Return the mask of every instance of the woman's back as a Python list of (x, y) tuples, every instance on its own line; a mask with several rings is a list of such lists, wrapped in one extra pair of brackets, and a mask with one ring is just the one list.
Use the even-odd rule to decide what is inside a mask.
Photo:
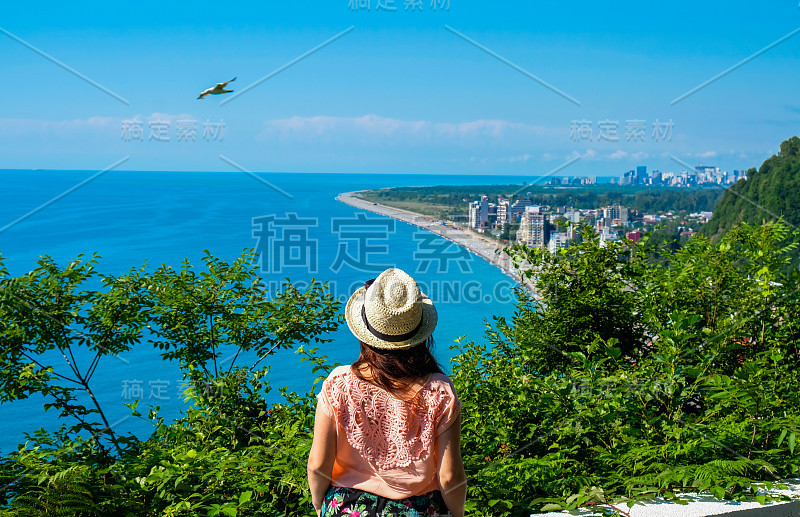
[(335, 368), (324, 382), (318, 397), (313, 440), (308, 463), (309, 484), (313, 504), (319, 516), (334, 517), (404, 512), (414, 514), (463, 516), (466, 493), (466, 478), (460, 453), (460, 404), (451, 381), (443, 373), (431, 351), (438, 316), (432, 301), (421, 292), (416, 282), (402, 270), (390, 268), (354, 292), (345, 306), (345, 319), (352, 333), (360, 342), (361, 354), (353, 365)]
[(432, 373), (421, 383), (412, 384), (402, 397), (358, 377), (350, 365), (337, 367), (325, 381), (319, 396), (322, 408), (337, 424), (337, 450), (332, 476), (334, 485), (354, 487), (394, 499), (440, 489), (437, 477), (436, 438), (453, 424), (460, 411), (460, 403), (450, 380), (444, 374)]

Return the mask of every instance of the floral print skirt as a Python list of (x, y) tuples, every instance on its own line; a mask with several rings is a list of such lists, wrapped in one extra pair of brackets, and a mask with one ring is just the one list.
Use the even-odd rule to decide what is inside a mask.
[(413, 496), (403, 499), (390, 499), (357, 489), (344, 487), (330, 486), (324, 499), (320, 515), (324, 517), (337, 517), (341, 516), (354, 517), (441, 517), (450, 516), (449, 512), (439, 491), (433, 491), (423, 495)]

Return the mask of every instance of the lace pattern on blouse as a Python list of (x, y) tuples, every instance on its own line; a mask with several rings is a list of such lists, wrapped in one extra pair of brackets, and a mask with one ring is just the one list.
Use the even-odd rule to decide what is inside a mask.
[(376, 468), (381, 469), (404, 468), (419, 460), (425, 460), (432, 452), (437, 423), (454, 396), (439, 383), (428, 380), (410, 402), (397, 399), (385, 390), (360, 379), (348, 369), (340, 375), (335, 375), (324, 382), (323, 389), (340, 425), (345, 431), (348, 443)]

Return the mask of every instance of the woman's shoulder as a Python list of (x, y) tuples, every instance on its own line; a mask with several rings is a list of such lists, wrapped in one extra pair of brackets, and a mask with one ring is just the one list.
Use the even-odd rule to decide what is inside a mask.
[(427, 390), (425, 397), (429, 409), (437, 422), (437, 436), (446, 429), (460, 412), (462, 406), (452, 380), (447, 375), (440, 373), (432, 373), (426, 386)]
[(446, 375), (442, 373), (431, 373), (427, 384), (429, 389), (457, 397), (456, 389), (451, 379)]
[(350, 364), (344, 364), (346, 365), (341, 365), (334, 368), (329, 374), (329, 378), (333, 377), (349, 375), (352, 369)]
[(331, 371), (327, 377), (324, 382), (325, 385), (338, 384), (336, 383), (347, 382), (352, 374), (351, 365), (341, 365), (335, 368)]
[(450, 386), (454, 386), (452, 381), (446, 374), (442, 373), (430, 373), (429, 383), (445, 384)]

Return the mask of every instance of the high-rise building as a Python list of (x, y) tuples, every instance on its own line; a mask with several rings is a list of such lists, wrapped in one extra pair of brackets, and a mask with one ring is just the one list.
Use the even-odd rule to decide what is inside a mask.
[(619, 183), (621, 185), (630, 185), (636, 183), (636, 171), (632, 170), (629, 170), (620, 178)]
[(660, 171), (656, 170), (650, 174), (651, 182), (651, 184), (659, 185), (662, 184), (663, 180), (663, 175)]
[(636, 176), (635, 183), (639, 184), (643, 184), (647, 183), (647, 166), (636, 166)]
[(476, 229), (484, 229), (488, 227), (489, 204), (487, 196), (482, 196), (481, 201), (474, 201), (470, 204), (469, 211), (469, 226)]
[(624, 224), (628, 222), (628, 208), (620, 205), (614, 205), (603, 208), (603, 218), (611, 220), (618, 219)]
[(544, 248), (548, 242), (548, 223), (546, 215), (540, 211), (538, 206), (528, 206), (522, 215), (519, 228), (517, 232), (517, 242), (531, 247)]
[(509, 199), (500, 198), (498, 201), (497, 210), (497, 227), (501, 228), (511, 223), (511, 207)]
[(576, 224), (580, 223), (581, 219), (581, 214), (579, 211), (571, 210), (572, 211), (567, 211), (564, 215), (566, 220), (574, 224)]
[(524, 199), (520, 199), (514, 202), (510, 207), (510, 213), (512, 217), (514, 217), (522, 215), (527, 207), (532, 205), (530, 199), (526, 198)]

